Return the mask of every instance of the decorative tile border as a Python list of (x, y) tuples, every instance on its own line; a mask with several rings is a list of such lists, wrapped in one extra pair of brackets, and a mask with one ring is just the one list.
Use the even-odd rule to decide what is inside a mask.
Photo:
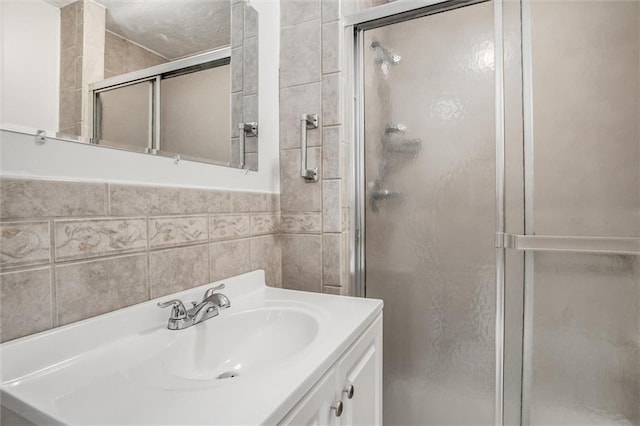
[(278, 232), (280, 228), (280, 216), (277, 214), (261, 214), (257, 215), (251, 215), (251, 234), (254, 235), (270, 234)]
[(210, 216), (209, 229), (210, 239), (214, 241), (226, 239), (237, 238), (251, 235), (250, 219), (250, 215), (214, 215)]
[(96, 257), (147, 250), (147, 227), (145, 218), (125, 218), (127, 219), (77, 220), (54, 220), (55, 242), (55, 257), (56, 261)]
[(4, 268), (34, 265), (46, 263), (50, 261), (51, 250), (50, 249), (50, 233), (49, 222), (45, 221), (39, 222), (8, 222), (0, 223), (0, 267)]
[(322, 214), (318, 212), (311, 212), (309, 213), (285, 213), (281, 214), (281, 231), (284, 233), (322, 233)]
[(149, 218), (149, 245), (151, 249), (158, 248), (170, 247), (208, 241), (208, 220), (205, 214), (200, 216), (153, 217)]

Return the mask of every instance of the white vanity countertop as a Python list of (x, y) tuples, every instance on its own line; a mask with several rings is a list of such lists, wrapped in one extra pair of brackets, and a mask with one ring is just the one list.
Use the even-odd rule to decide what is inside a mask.
[[(282, 418), (382, 311), (382, 301), (276, 289), (264, 286), (264, 271), (255, 271), (225, 280), (226, 288), (221, 291), (231, 299), (231, 306), (218, 316), (184, 330), (172, 331), (166, 328), (170, 309), (159, 309), (155, 303), (175, 298), (188, 302), (200, 299), (210, 284), (0, 345), (1, 384), (0, 389), (4, 406), (37, 424), (102, 424), (117, 425), (140, 424), (156, 425), (163, 424), (274, 424)], [(200, 358), (204, 352), (224, 360), (227, 355), (239, 373), (238, 377), (223, 379), (208, 376)], [(246, 327), (255, 327), (251, 319), (267, 319), (256, 334)], [(282, 347), (298, 348), (294, 355), (282, 357)], [(248, 354), (235, 356), (253, 342)], [(225, 324), (234, 324), (235, 329), (225, 328)], [(248, 360), (242, 366), (237, 360)]]

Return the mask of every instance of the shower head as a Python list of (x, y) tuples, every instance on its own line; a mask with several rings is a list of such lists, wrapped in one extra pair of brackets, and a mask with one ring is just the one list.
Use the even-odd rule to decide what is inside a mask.
[(396, 65), (400, 63), (402, 58), (400, 55), (395, 54), (388, 49), (383, 46), (377, 41), (373, 41), (369, 47), (376, 52), (376, 57), (375, 62), (380, 66), (382, 71), (385, 78), (389, 76), (391, 66)]
[(378, 60), (388, 62), (393, 65), (396, 65), (400, 63), (402, 58), (400, 55), (395, 54), (388, 49), (383, 46), (377, 41), (373, 41), (370, 47), (376, 52)]

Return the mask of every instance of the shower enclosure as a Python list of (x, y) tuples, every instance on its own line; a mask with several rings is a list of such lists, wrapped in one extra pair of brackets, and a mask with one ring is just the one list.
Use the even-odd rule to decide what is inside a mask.
[(640, 425), (640, 3), (621, 1), (586, 2), (564, 1), (442, 2), (420, 7), (414, 2), (391, 4), (350, 17), (346, 33), (353, 45), (354, 135), (354, 285), (358, 294), (385, 300), (384, 344), (384, 421), (391, 425), (495, 424), (556, 425)]

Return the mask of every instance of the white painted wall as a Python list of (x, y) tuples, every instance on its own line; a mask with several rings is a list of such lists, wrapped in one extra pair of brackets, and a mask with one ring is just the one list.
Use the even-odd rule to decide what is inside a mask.
[(44, 145), (37, 145), (32, 136), (0, 130), (0, 175), (6, 176), (72, 180), (179, 186), (251, 191), (279, 192), (279, 0), (252, 0), (251, 4), (259, 13), (259, 124), (260, 128), (259, 171), (254, 172), (182, 160), (177, 166), (171, 159), (53, 139), (49, 139)]
[(39, 0), (1, 0), (0, 5), (1, 10), (2, 34), (1, 50), (2, 54), (2, 83), (0, 123), (44, 129), (58, 130), (60, 26), (60, 10), (54, 6)]

